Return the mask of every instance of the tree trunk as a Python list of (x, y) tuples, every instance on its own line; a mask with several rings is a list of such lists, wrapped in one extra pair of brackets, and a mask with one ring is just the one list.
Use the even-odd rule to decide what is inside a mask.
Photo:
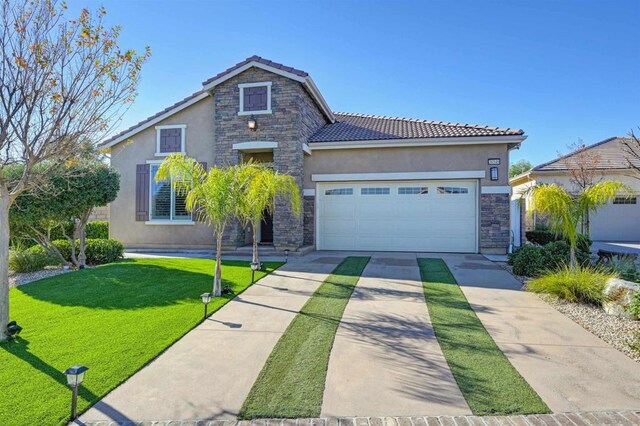
[(91, 209), (80, 218), (76, 222), (75, 227), (74, 238), (79, 241), (78, 253), (78, 257), (77, 259), (79, 268), (82, 269), (86, 266), (86, 225), (91, 213)]
[(9, 217), (10, 199), (8, 189), (5, 185), (0, 185), (0, 341), (4, 341), (7, 337), (6, 333), (7, 325), (9, 321), (9, 282), (8, 278), (9, 260), (9, 240), (10, 236), (9, 221)]
[(260, 225), (259, 221), (257, 226), (254, 224), (252, 225), (253, 229), (253, 250), (252, 263), (259, 263), (258, 242), (258, 234), (257, 236), (258, 227)]
[(575, 247), (572, 244), (570, 247), (570, 268), (574, 270), (577, 268), (577, 263)]
[(221, 289), (222, 291), (221, 282), (221, 262), (222, 240), (222, 232), (218, 232), (216, 235), (216, 259), (215, 274), (213, 288), (213, 296), (216, 297), (221, 296)]
[(588, 209), (584, 214), (583, 221), (583, 234), (588, 238), (590, 238), (590, 213)]

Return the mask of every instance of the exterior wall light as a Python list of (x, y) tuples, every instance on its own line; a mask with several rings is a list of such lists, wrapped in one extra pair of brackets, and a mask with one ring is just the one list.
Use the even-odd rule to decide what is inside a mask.
[(499, 179), (498, 174), (498, 167), (491, 167), (490, 170), (490, 180), (492, 181), (496, 181)]
[(204, 293), (201, 295), (201, 299), (204, 305), (204, 314), (203, 321), (206, 320), (208, 312), (208, 304), (210, 303), (212, 295), (211, 293)]
[(248, 120), (248, 127), (250, 131), (256, 131), (257, 124), (255, 119), (253, 118), (252, 118)]
[(85, 373), (88, 369), (88, 367), (82, 366), (73, 366), (64, 371), (67, 378), (67, 384), (71, 387), (72, 391), (71, 419), (71, 421), (77, 420), (77, 400), (78, 388), (84, 380)]

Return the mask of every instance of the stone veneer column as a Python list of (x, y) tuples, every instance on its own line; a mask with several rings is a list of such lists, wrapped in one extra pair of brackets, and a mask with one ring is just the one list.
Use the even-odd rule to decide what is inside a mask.
[(510, 198), (509, 194), (481, 194), (480, 203), (480, 251), (483, 253), (506, 254), (510, 240)]
[(303, 242), (304, 246), (314, 245), (315, 241), (315, 196), (304, 196), (303, 207)]

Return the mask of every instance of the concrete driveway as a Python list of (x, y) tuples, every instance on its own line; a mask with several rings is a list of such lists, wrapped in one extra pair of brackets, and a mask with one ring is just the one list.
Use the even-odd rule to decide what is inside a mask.
[[(322, 416), (371, 416), (464, 415), (471, 413), (455, 382), (434, 335), (424, 298), (416, 259), (420, 257), (440, 257), (445, 260), (479, 318), (507, 358), (554, 412), (636, 410), (640, 408), (640, 366), (532, 294), (520, 291), (520, 284), (507, 272), (480, 255), (467, 255), (404, 253), (356, 253), (372, 256), (345, 310), (330, 357), (322, 409)], [(291, 260), (287, 265), (262, 280), (226, 305), (133, 377), (109, 394), (81, 417), (84, 422), (111, 420), (123, 421), (208, 419), (231, 419), (235, 417), (272, 349), (292, 319), (325, 278), (348, 253), (317, 252)]]
[(521, 284), (506, 271), (479, 255), (441, 255), (449, 267), (479, 318), (496, 343), (514, 366), (554, 412), (625, 410), (636, 410), (640, 408), (640, 365), (583, 328), (531, 293), (520, 291)]

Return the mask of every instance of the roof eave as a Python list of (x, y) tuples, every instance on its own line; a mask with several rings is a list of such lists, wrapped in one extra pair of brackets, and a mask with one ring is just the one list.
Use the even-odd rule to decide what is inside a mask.
[(482, 136), (427, 138), (386, 139), (374, 140), (352, 140), (338, 141), (316, 142), (309, 142), (309, 147), (313, 150), (348, 149), (371, 148), (394, 148), (405, 147), (428, 146), (466, 145), (507, 144), (520, 144), (526, 137), (526, 135), (506, 135), (504, 136)]
[(210, 96), (209, 92), (204, 92), (183, 103), (152, 119), (132, 128), (132, 129), (114, 139), (108, 139), (102, 143), (98, 144), (98, 148), (107, 149), (124, 141), (142, 131), (188, 107)]

